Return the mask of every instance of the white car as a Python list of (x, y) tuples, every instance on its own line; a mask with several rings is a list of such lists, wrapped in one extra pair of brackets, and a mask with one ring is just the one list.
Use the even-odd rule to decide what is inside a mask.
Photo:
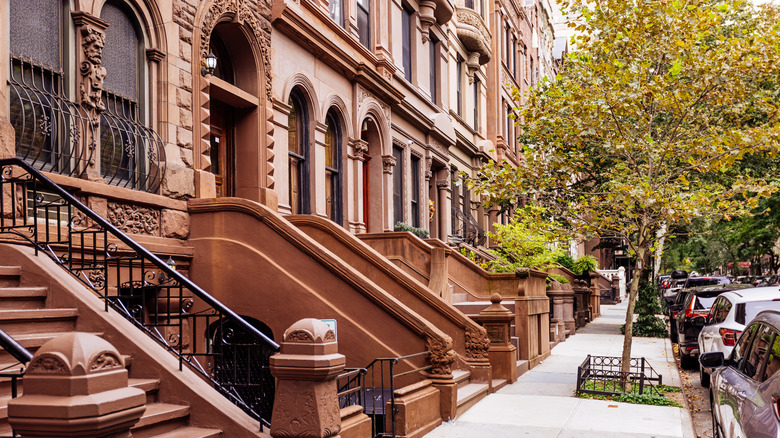
[[(701, 321), (704, 325), (698, 337), (698, 346), (700, 354), (716, 351), (722, 352), (728, 358), (737, 340), (747, 324), (760, 312), (764, 310), (780, 310), (780, 286), (767, 287), (751, 288), (724, 292), (717, 297), (713, 304), (707, 317)], [(708, 371), (700, 365), (700, 378), (702, 386), (708, 387), (710, 378)]]

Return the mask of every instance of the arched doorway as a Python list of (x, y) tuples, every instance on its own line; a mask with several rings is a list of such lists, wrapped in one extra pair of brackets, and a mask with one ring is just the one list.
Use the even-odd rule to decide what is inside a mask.
[(368, 151), (364, 153), (362, 165), (362, 217), (367, 232), (382, 232), (384, 228), (383, 214), (384, 210), (384, 194), (382, 160), (382, 147), (380, 131), (374, 118), (369, 116), (361, 123), (361, 139), (368, 144)]
[[(209, 347), (209, 353), (213, 355), (213, 375), (215, 380), (223, 386), (222, 390), (228, 392), (238, 403), (259, 414), (263, 418), (271, 419), (273, 405), (274, 381), (269, 369), (270, 357), (273, 353), (264, 342), (230, 318), (223, 318), (207, 326), (206, 336)], [(241, 317), (269, 338), (273, 340), (273, 332), (265, 323), (247, 316)]]
[(209, 78), (209, 145), (210, 171), (214, 174), (217, 196), (237, 196), (259, 201), (260, 175), (257, 162), (260, 152), (259, 117), (258, 81), (259, 68), (253, 47), (248, 36), (248, 30), (239, 24), (230, 22), (216, 24), (210, 36), (209, 49), (217, 58), (217, 65), (213, 73)]

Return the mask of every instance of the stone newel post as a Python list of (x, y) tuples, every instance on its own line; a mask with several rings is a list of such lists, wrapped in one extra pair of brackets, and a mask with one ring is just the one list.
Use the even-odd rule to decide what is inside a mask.
[(338, 353), (338, 347), (334, 332), (324, 323), (318, 319), (308, 318), (296, 322), (285, 332), (280, 354), (270, 357), (270, 371), (276, 378), (276, 390), (271, 425), (271, 436), (276, 437), (320, 438), (337, 437), (341, 429), (341, 420), (338, 402), (336, 378), (345, 368), (345, 356)]
[(24, 395), (8, 402), (8, 420), (14, 430), (23, 437), (131, 437), (130, 429), (141, 417), (145, 410), (146, 393), (141, 389), (128, 387), (128, 373), (122, 357), (110, 343), (94, 335), (85, 333), (69, 333), (46, 342), (36, 353), (29, 364), (24, 379)]
[(492, 377), (505, 378), (509, 384), (517, 380), (517, 351), (510, 341), (510, 325), (516, 315), (500, 304), (501, 296), (497, 292), (490, 296), (491, 305), (480, 312), (475, 319), (486, 329), (490, 344), (488, 351), (490, 364), (492, 368)]

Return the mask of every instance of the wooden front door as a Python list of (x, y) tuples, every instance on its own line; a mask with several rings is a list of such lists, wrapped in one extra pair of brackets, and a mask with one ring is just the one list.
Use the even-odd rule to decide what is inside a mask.
[(212, 100), (211, 107), (210, 147), (211, 171), (215, 176), (216, 188), (217, 197), (221, 197), (234, 196), (234, 170), (235, 166), (234, 147), (234, 129), (232, 113), (231, 109)]
[(363, 207), (363, 218), (367, 233), (369, 230), (370, 204), (370, 177), (369, 179), (370, 168), (369, 163), (372, 157), (366, 152), (364, 155), (364, 160), (362, 164), (363, 182), (363, 191), (362, 195)]

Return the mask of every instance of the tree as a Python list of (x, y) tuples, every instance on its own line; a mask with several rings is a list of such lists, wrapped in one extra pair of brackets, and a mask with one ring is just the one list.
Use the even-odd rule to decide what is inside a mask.
[[(555, 81), (545, 80), (528, 95), (518, 117), (523, 151), (515, 167), (506, 162), (488, 162), (469, 184), (486, 195), (492, 204), (515, 206), (520, 198), (543, 206), (545, 211), (583, 236), (611, 234), (626, 239), (636, 259), (629, 297), (623, 353), (623, 371), (628, 371), (633, 317), (639, 279), (664, 223), (671, 228), (703, 216), (727, 218), (741, 215), (773, 192), (775, 187), (761, 172), (735, 172), (735, 166), (751, 155), (776, 156), (779, 134), (777, 77), (780, 53), (776, 12), (770, 7), (755, 7), (737, 0), (563, 0), (564, 9), (577, 29), (574, 45)], [(525, 100), (516, 92), (516, 102)]]

